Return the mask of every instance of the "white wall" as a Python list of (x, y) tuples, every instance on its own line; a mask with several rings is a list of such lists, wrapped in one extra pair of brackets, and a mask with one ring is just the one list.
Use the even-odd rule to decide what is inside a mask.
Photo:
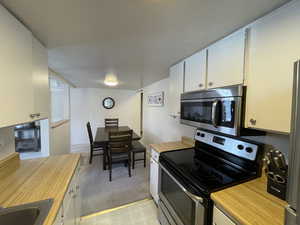
[[(181, 136), (187, 136), (193, 138), (195, 130), (196, 128), (180, 124), (178, 116), (176, 119), (172, 118), (169, 114), (168, 106), (169, 88), (169, 78), (166, 78), (150, 85), (144, 88), (144, 95), (143, 126), (143, 143), (147, 145), (153, 143), (157, 143), (171, 141), (176, 141), (181, 139)], [(163, 107), (154, 107), (148, 106), (147, 101), (147, 96), (150, 94), (161, 91), (164, 91), (165, 97), (165, 103)]]
[(15, 142), (14, 133), (14, 129), (13, 127), (10, 127), (6, 128), (1, 128), (0, 131), (0, 159), (2, 159), (6, 157), (14, 152), (15, 152)]
[(50, 128), (50, 155), (69, 154), (71, 149), (70, 144), (70, 123), (69, 121), (55, 128)]
[[(125, 90), (106, 89), (90, 88), (71, 88), (70, 94), (71, 98), (71, 141), (72, 151), (83, 151), (88, 150), (87, 146), (89, 143), (86, 126), (86, 122), (90, 121), (94, 135), (95, 137), (97, 127), (104, 127), (104, 118), (119, 118), (119, 125), (129, 126), (131, 128), (138, 134), (140, 134), (140, 94), (135, 91)], [(112, 97), (115, 101), (115, 107), (109, 110), (102, 107), (102, 100), (106, 97)]]

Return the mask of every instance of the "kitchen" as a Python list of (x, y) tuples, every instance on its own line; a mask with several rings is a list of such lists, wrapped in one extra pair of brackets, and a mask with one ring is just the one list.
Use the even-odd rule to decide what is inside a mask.
[[(103, 9), (95, 2), (85, 5), (79, 1), (68, 7), (70, 18), (65, 15), (66, 9), (55, 2), (44, 4), (34, 0), (28, 5), (21, 2), (2, 0), (0, 12), (2, 48), (0, 98), (5, 104), (0, 113), (0, 164), (1, 188), (0, 207), (20, 207), (24, 204), (37, 204), (29, 207), (44, 210), (32, 224), (160, 224), (165, 225), (214, 224), (299, 224), (297, 215), (297, 201), (299, 158), (297, 150), (298, 96), (299, 54), (298, 41), (300, 14), (300, 4), (298, 0), (290, 1), (232, 1), (230, 7), (204, 1), (174, 2), (154, 1), (135, 3), (103, 3)], [(147, 149), (146, 169), (139, 162), (130, 178), (127, 174), (128, 167), (112, 168), (112, 182), (108, 182), (108, 172), (101, 170), (106, 185), (118, 186), (119, 178), (118, 169), (125, 171), (123, 179), (132, 180), (140, 173), (148, 181), (137, 179), (137, 183), (148, 184), (148, 198), (139, 202), (127, 193), (132, 202), (117, 200), (118, 204), (103, 210), (96, 207), (90, 215), (81, 215), (86, 189), (97, 192), (98, 187), (89, 188), (81, 184), (82, 171), (90, 171), (85, 163), (90, 154), (86, 123), (91, 120), (94, 135), (102, 125), (105, 118), (119, 118), (121, 126), (129, 126)], [(40, 128), (40, 151), (29, 154), (17, 153), (15, 147), (16, 126), (31, 124), (28, 128)], [(12, 208), (0, 210), (0, 224), (8, 224), (5, 217)], [(116, 9), (116, 13), (109, 26), (105, 26), (105, 20)], [(101, 101), (110, 96), (114, 104), (107, 105)], [(136, 210), (145, 215), (145, 220), (139, 220)], [(98, 158), (91, 163), (99, 171)], [(118, 84), (110, 89), (104, 82)], [(89, 198), (102, 198), (89, 192)], [(102, 26), (106, 32), (92, 30)], [(181, 7), (189, 12), (185, 15), (180, 11)], [(121, 22), (125, 17), (131, 26)], [(121, 218), (131, 217), (126, 221)]]

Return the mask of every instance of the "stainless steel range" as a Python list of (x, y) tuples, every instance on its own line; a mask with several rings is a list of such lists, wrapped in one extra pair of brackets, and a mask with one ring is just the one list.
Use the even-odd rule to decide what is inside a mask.
[(223, 136), (216, 133), (198, 129), (195, 138), (195, 148), (162, 153), (159, 160), (160, 171), (159, 172), (160, 176), (159, 189), (159, 219), (162, 225), (210, 225), (212, 221), (212, 213), (213, 203), (210, 197), (211, 193), (239, 183), (244, 182), (257, 177), (261, 174), (261, 163), (260, 157), (263, 145), (252, 141), (245, 140), (240, 138)]

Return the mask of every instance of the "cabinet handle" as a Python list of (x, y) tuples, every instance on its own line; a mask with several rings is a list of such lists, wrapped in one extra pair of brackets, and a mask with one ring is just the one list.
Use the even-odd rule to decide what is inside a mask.
[(30, 118), (33, 119), (36, 117), (40, 117), (42, 115), (40, 113), (36, 113), (34, 114), (30, 114)]
[(211, 86), (213, 85), (213, 82), (209, 82), (208, 85)]
[(251, 125), (256, 125), (256, 120), (252, 118), (250, 120)]
[(202, 85), (201, 83), (197, 86), (201, 88), (202, 86), (203, 88), (203, 83)]

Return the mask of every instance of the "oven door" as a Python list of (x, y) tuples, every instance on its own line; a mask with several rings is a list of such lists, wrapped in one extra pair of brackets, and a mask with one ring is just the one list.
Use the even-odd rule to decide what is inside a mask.
[[(174, 225), (206, 225), (207, 218), (205, 218), (206, 213), (206, 209), (204, 206), (204, 198), (200, 197), (193, 194), (184, 187), (164, 166), (160, 164), (160, 176), (159, 191), (160, 201), (159, 205), (160, 217), (164, 218), (159, 220), (163, 225), (167, 224)], [(167, 223), (162, 221), (169, 221)]]
[(192, 100), (181, 100), (181, 123), (193, 126), (204, 128), (210, 130), (217, 131), (223, 133), (234, 135), (239, 135), (240, 126), (241, 122), (242, 97), (227, 97), (225, 98), (196, 99)]

